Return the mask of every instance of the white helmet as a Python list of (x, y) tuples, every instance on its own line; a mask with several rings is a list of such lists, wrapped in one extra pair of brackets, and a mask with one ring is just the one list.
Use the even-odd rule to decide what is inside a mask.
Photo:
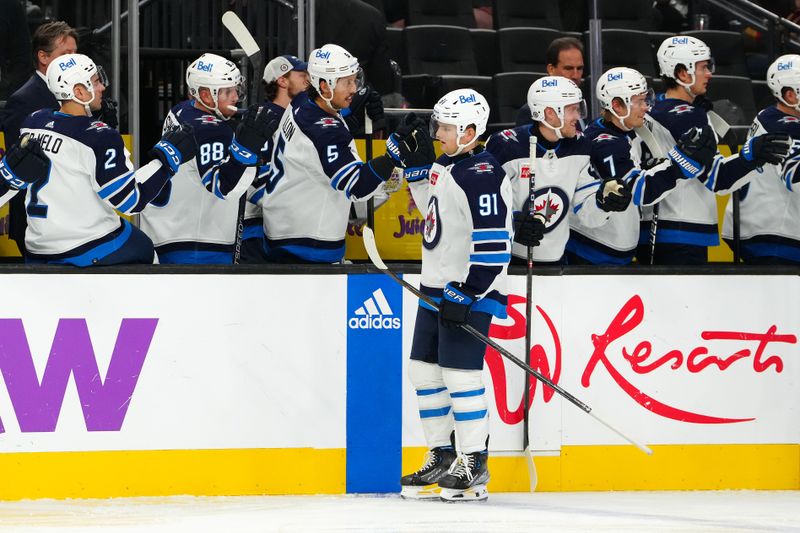
[(781, 56), (774, 61), (768, 69), (766, 78), (767, 83), (773, 94), (782, 104), (800, 111), (800, 103), (793, 105), (788, 104), (783, 98), (782, 89), (787, 88), (794, 90), (797, 96), (800, 98), (800, 55), (790, 54)]
[(200, 88), (206, 88), (210, 91), (214, 108), (210, 108), (218, 117), (224, 120), (229, 119), (220, 112), (218, 105), (218, 94), (220, 89), (232, 87), (236, 87), (238, 98), (242, 99), (245, 93), (245, 80), (235, 63), (215, 54), (205, 53), (188, 66), (186, 72), (186, 83), (189, 89), (190, 97), (202, 103), (199, 94)]
[(430, 123), (431, 136), (435, 137), (439, 124), (455, 125), (457, 129), (456, 143), (458, 148), (455, 153), (446, 155), (453, 157), (461, 153), (468, 144), (461, 144), (461, 138), (469, 126), (474, 126), (476, 133), (475, 140), (485, 133), (490, 113), (490, 108), (486, 99), (479, 93), (472, 89), (458, 89), (448, 93), (435, 104)]
[[(53, 60), (49, 65), (46, 72), (47, 85), (58, 101), (64, 101), (71, 100), (83, 105), (88, 115), (92, 115), (89, 105), (94, 98), (94, 90), (92, 78), (96, 73), (100, 79), (100, 83), (107, 87), (108, 80), (102, 68), (97, 66), (88, 56), (81, 54), (65, 54)], [(78, 84), (83, 85), (88, 91), (91, 96), (86, 102), (76, 98), (74, 88)]]
[[(654, 94), (652, 89), (648, 89), (647, 80), (641, 73), (633, 69), (625, 67), (616, 67), (608, 70), (601, 75), (596, 86), (596, 95), (603, 108), (619, 119), (623, 130), (628, 131), (629, 129), (623, 121), (631, 115), (631, 101), (633, 96), (645, 94), (647, 105), (652, 106)], [(618, 98), (623, 101), (628, 111), (624, 116), (617, 115), (612, 106), (613, 100)]]
[[(308, 59), (307, 70), (311, 85), (333, 110), (331, 103), (333, 92), (338, 79), (356, 74), (356, 91), (360, 90), (363, 85), (363, 72), (359, 64), (358, 59), (342, 47), (334, 44), (326, 44), (322, 47), (312, 51)], [(331, 98), (326, 98), (322, 93), (319, 83), (324, 80), (331, 90)]]
[[(708, 69), (714, 73), (714, 63), (709, 47), (702, 41), (692, 36), (673, 36), (664, 40), (657, 51), (657, 58), (661, 74), (669, 78), (675, 79), (678, 84), (688, 89), (695, 83), (695, 67), (697, 62), (704, 61), (709, 61)], [(675, 71), (679, 65), (683, 65), (691, 77), (691, 83), (687, 84), (682, 82), (676, 78)]]
[[(586, 117), (586, 104), (583, 99), (581, 90), (572, 80), (559, 76), (545, 76), (534, 81), (529, 88), (527, 95), (527, 102), (530, 108), (532, 119), (543, 124), (553, 130), (559, 139), (563, 137), (561, 131), (564, 124), (564, 111), (567, 106), (574, 104), (579, 104), (580, 119)], [(545, 121), (545, 112), (547, 108), (553, 109), (561, 123), (556, 127)]]

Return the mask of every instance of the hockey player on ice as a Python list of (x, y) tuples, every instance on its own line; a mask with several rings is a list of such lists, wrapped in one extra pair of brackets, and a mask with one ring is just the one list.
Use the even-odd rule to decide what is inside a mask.
[[(749, 132), (750, 137), (771, 133), (789, 134), (794, 141), (790, 155), (781, 165), (767, 164), (763, 166), (763, 175), (757, 176), (742, 189), (740, 194), (741, 254), (744, 262), (752, 264), (800, 264), (800, 174), (797, 170), (800, 163), (800, 55), (783, 55), (771, 64), (767, 72), (767, 83), (776, 99), (776, 103), (762, 110), (755, 119)], [(726, 207), (722, 237), (732, 246), (733, 232), (732, 199)]]
[(260, 151), (276, 129), (278, 116), (267, 109), (251, 105), (234, 130), (228, 122), (236, 113), (236, 106), (244, 92), (244, 79), (234, 63), (214, 54), (205, 53), (187, 67), (186, 78), (191, 98), (172, 108), (164, 122), (164, 131), (184, 124), (192, 131), (198, 147), (197, 156), (189, 159), (141, 216), (141, 227), (153, 240), (160, 263), (217, 264), (232, 264), (240, 199), (255, 179)]
[[(265, 95), (264, 106), (272, 111), (279, 119), (294, 97), (308, 89), (307, 63), (292, 55), (277, 56), (266, 65), (262, 77)], [(262, 203), (266, 182), (269, 176), (269, 163), (274, 144), (271, 137), (267, 142), (261, 154), (264, 164), (258, 167), (258, 176), (247, 192), (247, 201), (245, 209), (240, 263), (265, 263)]]
[[(671, 159), (666, 159), (645, 170), (642, 166), (643, 160), (650, 159), (647, 148), (634, 130), (643, 126), (646, 114), (652, 105), (654, 97), (652, 89), (648, 89), (646, 78), (638, 71), (625, 67), (615, 67), (603, 73), (597, 84), (596, 95), (603, 108), (601, 116), (591, 123), (584, 133), (591, 143), (591, 163), (594, 174), (604, 181), (619, 180), (631, 193), (633, 199), (625, 210), (611, 214), (608, 222), (598, 227), (586, 227), (578, 216), (570, 219), (570, 237), (567, 247), (568, 264), (593, 264), (622, 265), (632, 263), (639, 240), (640, 222), (640, 207), (656, 203), (674, 189), (678, 181), (686, 179), (679, 166)], [(689, 131), (682, 136), (674, 150), (704, 167), (708, 166), (716, 153), (716, 146), (711, 135), (702, 136), (699, 131)]]
[[(417, 311), (409, 370), (410, 381), (416, 390), (422, 425), (429, 451), (422, 469), (401, 478), (402, 496), (412, 498), (440, 497), (446, 501), (485, 500), (488, 496), (488, 410), (482, 375), (485, 346), (457, 326), (468, 324), (486, 335), (493, 316), (506, 317), (506, 281), (510, 252), (511, 224), (511, 185), (498, 161), (478, 144), (479, 137), (485, 132), (489, 116), (489, 107), (484, 97), (470, 88), (447, 93), (434, 107), (430, 125), (431, 134), (440, 142), (444, 154), (435, 161), (430, 137), (418, 127), (411, 133), (390, 135), (390, 143), (397, 140), (397, 150), (415, 202), (425, 214), (420, 290), (440, 303), (439, 313), (422, 301)], [(457, 451), (450, 439), (454, 429)], [(435, 493), (437, 483), (442, 492)]]
[(168, 131), (149, 153), (154, 159), (138, 170), (134, 170), (119, 132), (92, 117), (92, 112), (100, 109), (103, 93), (108, 83), (102, 70), (87, 56), (80, 54), (66, 54), (51, 62), (47, 71), (48, 86), (60, 103), (60, 111), (45, 109), (31, 114), (24, 122), (21, 131), (37, 141), (53, 163), (48, 176), (27, 188), (26, 262), (35, 263), (68, 264), (79, 266), (145, 263), (153, 263), (153, 243), (145, 234), (119, 216), (114, 209), (125, 214), (139, 213), (153, 199), (186, 159), (194, 155), (196, 147), (190, 135), (182, 129)]
[[(571, 80), (556, 76), (548, 76), (536, 80), (529, 89), (527, 98), (534, 123), (495, 133), (487, 143), (486, 148), (502, 165), (513, 187), (514, 235), (513, 255), (521, 262), (527, 255), (525, 246), (534, 246), (533, 257), (537, 264), (563, 264), (565, 260), (565, 248), (569, 234), (569, 217), (578, 216), (585, 227), (597, 227), (606, 223), (610, 212), (626, 210), (631, 197), (630, 190), (613, 179), (603, 183), (592, 175), (590, 167), (591, 143), (576, 130), (578, 118), (585, 117), (586, 108), (581, 91)], [(536, 217), (530, 214), (530, 154), (529, 139), (533, 134), (538, 138), (534, 173)]]
[[(749, 139), (740, 152), (727, 158), (717, 153), (709, 168), (687, 158), (677, 160), (685, 176), (692, 179), (681, 180), (672, 193), (658, 203), (655, 247), (652, 261), (656, 264), (703, 264), (707, 263), (707, 247), (719, 244), (717, 207), (715, 196), (727, 194), (741, 187), (755, 176), (750, 172), (768, 163), (780, 163), (788, 152), (791, 142), (786, 134), (765, 134)], [(666, 38), (658, 48), (657, 57), (666, 92), (657, 96), (655, 105), (650, 113), (652, 132), (657, 142), (668, 149), (689, 129), (713, 127), (709, 113), (713, 106), (705, 95), (714, 70), (714, 65), (710, 49), (699, 39), (687, 35)], [(652, 213), (644, 210), (639, 244), (647, 243), (650, 236)], [(640, 262), (650, 263), (650, 246), (639, 250)]]
[(344, 256), (347, 225), (352, 203), (370, 198), (380, 190), (391, 176), (396, 163), (388, 154), (363, 163), (356, 150), (354, 139), (340, 113), (351, 104), (354, 96), (363, 84), (363, 74), (357, 58), (338, 45), (327, 44), (312, 51), (308, 60), (309, 90), (296, 96), (282, 117), (275, 141), (263, 203), (265, 246), (268, 261), (283, 263), (333, 263), (341, 261)]

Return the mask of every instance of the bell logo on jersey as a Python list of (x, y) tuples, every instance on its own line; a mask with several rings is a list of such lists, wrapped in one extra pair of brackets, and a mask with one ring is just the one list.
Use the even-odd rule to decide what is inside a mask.
[(401, 326), (401, 321), (399, 317), (393, 317), (394, 314), (381, 288), (379, 288), (372, 293), (354, 313), (356, 316), (351, 317), (348, 321), (348, 326), (353, 329), (399, 329)]
[(201, 71), (210, 73), (213, 67), (213, 63), (205, 63), (202, 61), (198, 61), (196, 68)]
[(463, 104), (474, 103), (476, 102), (476, 97), (474, 93), (467, 96), (461, 95), (459, 95), (459, 102)]
[(59, 62), (58, 66), (62, 72), (72, 67), (76, 66), (76, 62), (75, 58), (73, 58), (68, 61), (64, 62)]

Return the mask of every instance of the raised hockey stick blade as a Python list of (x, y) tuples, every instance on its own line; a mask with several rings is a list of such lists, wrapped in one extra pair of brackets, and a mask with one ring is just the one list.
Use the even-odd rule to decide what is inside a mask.
[[(629, 437), (613, 426), (600, 416), (593, 412), (592, 408), (531, 367), (507, 350), (488, 337), (484, 335), (469, 324), (459, 326), (479, 341), (494, 349), (504, 357), (555, 391), (571, 403), (604, 425), (619, 436), (648, 455), (652, 455), (653, 451), (645, 445)], [(374, 266), (389, 276), (420, 299), (435, 309), (438, 309), (438, 304), (432, 299), (404, 280), (385, 265), (378, 252), (373, 231), (365, 225), (363, 231), (363, 241), (369, 257)]]
[[(253, 68), (255, 76), (260, 78), (262, 73), (262, 61), (260, 48), (252, 35), (241, 20), (237, 14), (232, 11), (226, 11), (222, 16), (222, 22), (225, 27), (231, 34), (245, 53)], [(240, 200), (237, 216), (236, 234), (236, 238), (234, 246), (233, 263), (240, 264), (242, 242), (244, 225), (244, 218), (246, 203), (246, 193)], [(256, 85), (256, 89), (251, 90), (251, 98), (254, 102), (257, 98), (258, 90)]]

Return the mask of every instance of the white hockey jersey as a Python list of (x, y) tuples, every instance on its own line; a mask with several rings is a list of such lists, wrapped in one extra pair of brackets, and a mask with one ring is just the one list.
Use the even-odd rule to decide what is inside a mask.
[[(747, 262), (763, 258), (779, 258), (800, 264), (800, 175), (797, 171), (800, 166), (800, 118), (783, 113), (774, 105), (761, 111), (755, 119), (749, 133), (750, 137), (767, 133), (786, 133), (795, 140), (789, 158), (781, 165), (764, 164), (763, 172), (753, 171), (753, 179), (740, 191), (740, 232), (742, 257)], [(733, 233), (733, 202), (731, 198), (726, 207), (723, 225), (723, 238), (732, 245)]]
[(338, 262), (344, 257), (345, 237), (352, 202), (370, 198), (384, 182), (369, 166), (360, 160), (353, 138), (341, 117), (328, 114), (309, 98), (305, 92), (295, 97), (283, 115), (277, 132), (263, 202), (263, 224), (267, 254), (272, 250), (284, 251), (304, 261), (324, 263)]
[(598, 117), (585, 131), (585, 135), (591, 142), (591, 161), (593, 173), (603, 181), (614, 179), (625, 182), (632, 190), (632, 201), (625, 211), (610, 213), (608, 222), (600, 226), (587, 227), (579, 217), (571, 217), (570, 222), (571, 231), (566, 250), (594, 264), (622, 265), (631, 263), (639, 242), (640, 224), (640, 207), (650, 205), (662, 199), (676, 187), (676, 174), (671, 169), (671, 160), (665, 160), (646, 170), (641, 169), (644, 143), (633, 131), (626, 132)]
[[(28, 133), (39, 142), (52, 163), (49, 177), (27, 188), (26, 205), (28, 225), (25, 238), (29, 258), (38, 262), (66, 262), (80, 266), (91, 264), (91, 257), (107, 254), (123, 245), (125, 225), (115, 209), (125, 214), (139, 213), (169, 181), (171, 174), (157, 161), (153, 161), (135, 172), (119, 132), (92, 117), (68, 115), (55, 110), (40, 110), (26, 118), (21, 129), (22, 134)], [(84, 254), (88, 262), (82, 263), (80, 259)]]
[(240, 199), (256, 176), (256, 167), (246, 167), (230, 156), (228, 149), (234, 133), (225, 121), (194, 107), (194, 100), (187, 100), (175, 106), (164, 120), (164, 131), (180, 123), (188, 124), (193, 128), (198, 147), (198, 156), (180, 166), (172, 181), (141, 215), (141, 228), (153, 241), (161, 263), (185, 263), (232, 264)]
[[(506, 318), (507, 291), (506, 284), (511, 242), (512, 194), (511, 185), (501, 166), (490, 153), (479, 147), (469, 153), (454, 157), (440, 156), (432, 166), (426, 179), (408, 182), (416, 205), (426, 214), (423, 238), (421, 284), (420, 290), (439, 302), (442, 296), (442, 289), (450, 282), (461, 282), (479, 298), (472, 306), (472, 310), (488, 313), (501, 318)], [(431, 309), (428, 305), (420, 301), (421, 306)]]
[[(750, 179), (749, 174), (756, 166), (735, 154), (727, 157), (717, 154), (709, 170), (699, 179), (680, 180), (671, 194), (658, 203), (658, 221), (657, 244), (677, 244), (699, 246), (714, 246), (719, 244), (717, 208), (715, 194), (724, 195), (744, 185)], [(706, 111), (679, 99), (666, 98), (665, 94), (659, 94), (650, 115), (653, 135), (666, 152), (674, 146), (681, 135), (693, 127), (702, 127), (710, 124)], [(639, 243), (646, 243), (649, 238), (652, 210), (644, 210)]]
[[(543, 214), (546, 220), (545, 235), (540, 244), (532, 249), (535, 262), (558, 262), (562, 260), (569, 235), (569, 217), (578, 216), (586, 227), (595, 227), (605, 224), (609, 217), (597, 204), (594, 197), (601, 183), (590, 172), (590, 141), (580, 134), (576, 138), (562, 139), (554, 144), (539, 136), (534, 173), (535, 187), (535, 210)], [(530, 202), (529, 178), (530, 160), (529, 140), (534, 126), (526, 125), (499, 132), (491, 136), (485, 147), (501, 164), (513, 186), (513, 211), (528, 211)], [(527, 258), (527, 248), (517, 243), (513, 243), (513, 255), (522, 258)]]

